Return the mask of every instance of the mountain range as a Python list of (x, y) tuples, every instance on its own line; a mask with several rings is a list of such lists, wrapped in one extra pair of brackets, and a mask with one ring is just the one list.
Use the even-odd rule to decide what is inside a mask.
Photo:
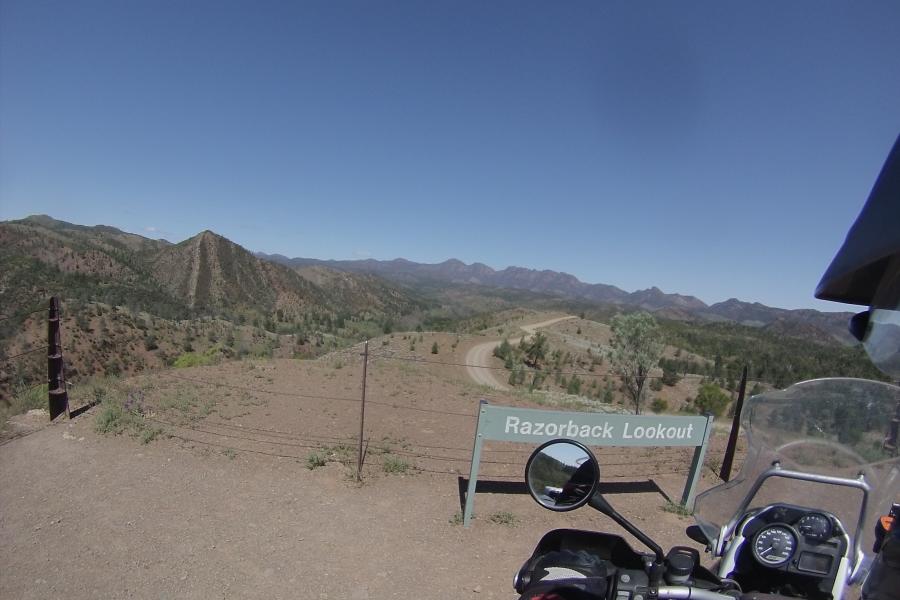
[(291, 322), (315, 315), (332, 317), (361, 315), (384, 323), (441, 306), (443, 296), (432, 289), (504, 290), (521, 294), (524, 302), (534, 295), (628, 310), (647, 310), (661, 317), (684, 321), (731, 322), (824, 343), (852, 341), (845, 329), (850, 312), (831, 313), (808, 309), (788, 310), (732, 299), (710, 305), (693, 296), (663, 292), (657, 287), (631, 292), (604, 283), (585, 283), (569, 273), (512, 266), (498, 271), (482, 263), (466, 264), (454, 258), (437, 264), (422, 264), (403, 259), (342, 261), (299, 258), (254, 253), (208, 230), (179, 243), (155, 240), (106, 226), (82, 226), (39, 215), (0, 224), (0, 298), (5, 306), (26, 306), (40, 290), (64, 290), (73, 298), (135, 307), (171, 319), (202, 315)]
[(173, 364), (183, 356), (210, 351), (229, 356), (313, 357), (354, 342), (391, 332), (418, 329), (483, 330), (493, 314), (518, 307), (584, 313), (602, 321), (615, 311), (648, 310), (660, 317), (679, 346), (709, 356), (721, 354), (732, 360), (793, 364), (801, 355), (811, 359), (809, 374), (840, 372), (844, 363), (865, 364), (856, 348), (845, 348), (848, 313), (826, 313), (814, 310), (785, 310), (733, 299), (710, 305), (692, 296), (665, 293), (656, 287), (629, 293), (612, 285), (584, 283), (569, 273), (513, 267), (497, 271), (482, 263), (468, 264), (452, 259), (435, 265), (403, 260), (327, 261), (253, 253), (208, 229), (178, 243), (151, 239), (111, 227), (76, 225), (41, 215), (0, 223), (0, 357), (26, 355), (24, 359), (0, 362), (0, 400), (18, 386), (42, 380), (47, 364), (39, 350), (47, 333), (45, 315), (27, 316), (35, 309), (42, 313), (50, 295), (62, 298), (67, 372), (71, 377), (134, 373)]
[(277, 315), (283, 320), (298, 320), (311, 313), (354, 314), (364, 311), (384, 316), (399, 316), (423, 308), (427, 303), (373, 276), (312, 267), (296, 269), (258, 258), (239, 245), (210, 231), (204, 231), (175, 245), (163, 240), (153, 240), (105, 226), (88, 227), (64, 222), (41, 215), (0, 223), (0, 298), (7, 307), (28, 306), (37, 292), (50, 291), (87, 301), (102, 301), (112, 305), (133, 306), (157, 315), (174, 318), (203, 315), (233, 317), (237, 316), (267, 318)]
[(292, 258), (277, 254), (256, 253), (257, 257), (295, 268), (318, 266), (346, 272), (371, 274), (399, 284), (415, 286), (424, 283), (438, 283), (446, 285), (475, 285), (548, 294), (564, 298), (650, 311), (661, 317), (680, 320), (726, 321), (823, 342), (833, 338), (845, 343), (853, 343), (847, 331), (847, 323), (853, 312), (824, 312), (811, 309), (780, 309), (756, 302), (750, 303), (734, 298), (710, 305), (693, 296), (664, 292), (656, 287), (629, 293), (613, 285), (584, 283), (571, 274), (549, 270), (537, 270), (514, 266), (496, 270), (482, 263), (466, 264), (453, 258), (436, 264), (417, 263), (402, 258), (386, 261), (372, 259), (345, 261)]

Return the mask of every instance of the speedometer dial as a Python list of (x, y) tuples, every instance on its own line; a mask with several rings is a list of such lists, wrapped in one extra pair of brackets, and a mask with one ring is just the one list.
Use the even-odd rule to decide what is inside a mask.
[(758, 532), (753, 540), (752, 548), (754, 557), (764, 565), (772, 567), (780, 566), (788, 562), (793, 555), (796, 548), (796, 536), (790, 528), (782, 525), (771, 525)]

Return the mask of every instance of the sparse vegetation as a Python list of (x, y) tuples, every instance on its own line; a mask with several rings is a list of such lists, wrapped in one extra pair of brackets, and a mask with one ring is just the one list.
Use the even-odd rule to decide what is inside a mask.
[(383, 469), (385, 473), (392, 474), (405, 474), (410, 470), (411, 466), (407, 461), (399, 457), (393, 456), (385, 456), (383, 462)]
[(48, 393), (47, 384), (31, 387), (19, 386), (17, 390), (13, 392), (8, 406), (0, 401), (0, 429), (4, 425), (7, 419), (11, 416), (21, 414), (33, 409), (47, 409), (48, 405)]
[(666, 503), (662, 507), (664, 511), (675, 514), (682, 517), (688, 517), (694, 513), (686, 507), (680, 503), (670, 501), (666, 501)]
[(172, 363), (175, 368), (184, 368), (213, 365), (219, 362), (221, 355), (218, 347), (214, 346), (202, 353), (190, 351), (182, 354)]
[(519, 518), (513, 513), (506, 511), (499, 511), (489, 515), (488, 520), (493, 523), (512, 527), (518, 524)]
[(306, 461), (306, 465), (307, 469), (312, 470), (321, 467), (325, 466), (327, 463), (325, 456), (324, 456), (318, 452), (311, 452), (307, 457)]
[(106, 435), (117, 435), (125, 433), (145, 444), (152, 441), (164, 433), (162, 427), (148, 420), (145, 415), (145, 408), (143, 400), (143, 393), (139, 390), (130, 390), (123, 399), (121, 392), (115, 390), (111, 393), (104, 393), (100, 408), (95, 418), (95, 429), (98, 433)]

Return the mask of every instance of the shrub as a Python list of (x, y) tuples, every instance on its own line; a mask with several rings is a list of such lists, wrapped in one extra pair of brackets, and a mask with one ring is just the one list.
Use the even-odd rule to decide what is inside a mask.
[[(102, 398), (100, 409), (95, 418), (94, 428), (98, 433), (106, 435), (110, 434), (115, 435), (125, 433), (145, 444), (149, 443), (164, 433), (164, 429), (148, 421), (144, 415), (143, 396), (140, 390), (130, 392), (123, 401), (120, 395), (104, 390), (103, 394), (97, 396)], [(95, 391), (100, 388), (95, 387)]]
[(219, 363), (221, 357), (218, 347), (212, 347), (202, 353), (192, 352), (186, 352), (180, 355), (173, 363), (174, 368), (186, 368), (200, 366), (207, 366)]
[(317, 452), (311, 452), (307, 457), (306, 462), (306, 466), (309, 470), (313, 470), (320, 467), (325, 466), (326, 462), (325, 457)]
[(437, 342), (434, 342), (431, 348), (431, 354), (438, 354), (439, 352), (439, 347)]
[(730, 401), (729, 396), (716, 385), (711, 383), (702, 384), (693, 404), (698, 413), (710, 412), (715, 416), (721, 416)]
[(582, 381), (576, 376), (578, 375), (573, 375), (566, 387), (568, 394), (579, 395), (581, 391)]
[(661, 381), (664, 384), (671, 387), (675, 385), (680, 381), (680, 377), (678, 376), (676, 371), (664, 368), (663, 375)]
[(653, 400), (651, 404), (651, 408), (652, 412), (657, 413), (665, 412), (668, 408), (668, 401), (658, 397)]

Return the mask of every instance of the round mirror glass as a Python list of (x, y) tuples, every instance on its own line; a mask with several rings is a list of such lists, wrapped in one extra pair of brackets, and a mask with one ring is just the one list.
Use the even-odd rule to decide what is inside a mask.
[(526, 467), (526, 481), (530, 494), (541, 505), (551, 510), (564, 511), (580, 507), (589, 500), (595, 489), (599, 479), (599, 469), (597, 461), (589, 450), (581, 444), (570, 440), (555, 440), (540, 446), (531, 456)]

